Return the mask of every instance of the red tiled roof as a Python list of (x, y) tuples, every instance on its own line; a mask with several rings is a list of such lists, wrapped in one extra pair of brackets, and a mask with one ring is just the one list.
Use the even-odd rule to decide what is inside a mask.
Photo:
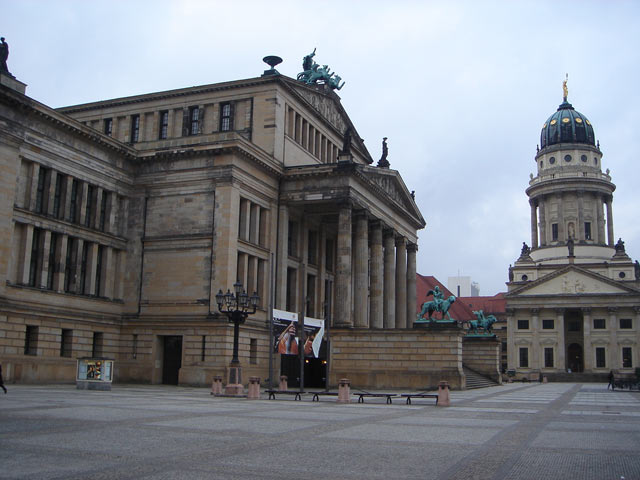
[(470, 310), (474, 311), (482, 310), (486, 314), (492, 314), (499, 318), (505, 317), (506, 309), (506, 304), (505, 293), (501, 292), (493, 296), (464, 297), (460, 297), (456, 300), (467, 306)]
[[(417, 306), (416, 315), (420, 312), (423, 303), (432, 300), (432, 296), (427, 297), (427, 292), (437, 286), (438, 286), (446, 298), (454, 294), (433, 276), (428, 276), (417, 274), (416, 277), (416, 292)], [(469, 302), (461, 302), (460, 299), (457, 299), (450, 308), (449, 313), (454, 320), (463, 321), (471, 320), (476, 318), (467, 304)]]

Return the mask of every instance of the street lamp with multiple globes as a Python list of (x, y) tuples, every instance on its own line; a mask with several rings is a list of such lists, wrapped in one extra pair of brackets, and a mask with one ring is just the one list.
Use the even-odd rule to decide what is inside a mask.
[(228, 380), (225, 389), (225, 395), (241, 395), (245, 392), (242, 384), (241, 367), (238, 356), (239, 330), (240, 324), (244, 323), (247, 317), (255, 313), (260, 300), (259, 295), (255, 292), (250, 297), (243, 289), (242, 283), (237, 282), (233, 285), (235, 294), (229, 291), (225, 294), (220, 289), (216, 297), (216, 302), (220, 312), (228, 317), (230, 323), (234, 323), (234, 332), (233, 355), (229, 368)]

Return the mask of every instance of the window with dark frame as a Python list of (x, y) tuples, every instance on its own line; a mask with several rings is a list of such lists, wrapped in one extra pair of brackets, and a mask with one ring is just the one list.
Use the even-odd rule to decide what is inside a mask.
[(620, 329), (632, 329), (632, 319), (630, 318), (620, 318), (620, 323), (619, 321), (620, 327)]
[(298, 257), (298, 223), (294, 221), (288, 221), (288, 256)]
[(52, 231), (50, 239), (49, 252), (47, 275), (47, 281), (46, 288), (49, 290), (53, 290), (54, 285), (54, 276), (56, 268), (56, 254), (58, 238), (58, 234)]
[(593, 322), (593, 328), (596, 329), (606, 329), (606, 319), (594, 319)]
[(224, 103), (220, 105), (220, 131), (230, 131), (233, 129), (232, 114), (232, 105), (229, 103)]
[(93, 292), (97, 297), (102, 296), (101, 294), (102, 282), (101, 284), (102, 277), (103, 261), (103, 257), (105, 249), (104, 245), (99, 245), (98, 250), (96, 262), (95, 281), (95, 292)]
[(135, 359), (137, 358), (138, 337), (138, 335), (137, 334), (133, 334), (132, 337), (132, 358)]
[(542, 328), (545, 329), (554, 329), (555, 325), (555, 321), (552, 319), (543, 319), (542, 322)]
[(167, 139), (168, 137), (168, 128), (169, 112), (165, 110), (166, 111), (161, 111), (159, 114), (159, 139)]
[(92, 227), (93, 213), (93, 208), (95, 191), (95, 187), (91, 185), (87, 185), (87, 198), (85, 212), (85, 227)]
[(325, 258), (325, 269), (330, 272), (333, 272), (334, 268), (334, 239), (326, 239)]
[(306, 314), (310, 317), (315, 317), (316, 312), (315, 311), (316, 289), (316, 277), (313, 275), (307, 275), (307, 310)]
[(70, 292), (73, 284), (72, 275), (75, 269), (73, 258), (73, 253), (74, 243), (76, 240), (69, 236), (67, 243), (67, 249), (65, 259), (65, 269), (64, 292)]
[(46, 199), (45, 190), (48, 170), (44, 167), (40, 167), (38, 177), (35, 208), (35, 213), (45, 213), (46, 207)]
[(55, 218), (60, 218), (61, 208), (60, 210), (62, 195), (63, 187), (63, 183), (64, 177), (59, 173), (56, 177), (55, 187), (54, 194), (54, 200), (53, 209), (52, 213)]
[(519, 359), (520, 361), (519, 366), (523, 368), (528, 368), (528, 348), (526, 347), (520, 347), (519, 350)]
[(206, 335), (202, 335), (201, 342), (201, 361), (204, 362), (206, 357)]
[(26, 325), (25, 338), (24, 350), (24, 354), (26, 355), (37, 356), (39, 326)]
[(92, 358), (103, 357), (103, 332), (93, 332), (92, 353)]
[(630, 347), (623, 347), (622, 350), (622, 367), (625, 368), (631, 368), (633, 367), (632, 356), (632, 348)]
[(131, 124), (130, 139), (130, 143), (135, 143), (139, 141), (140, 125), (140, 116), (136, 114), (131, 116)]
[(61, 334), (60, 352), (60, 356), (70, 358), (72, 355), (72, 349), (73, 331), (70, 329), (62, 329)]
[(112, 136), (113, 123), (113, 119), (111, 118), (105, 118), (103, 121), (103, 129), (104, 127), (103, 133), (108, 136)]
[(559, 224), (555, 223), (551, 225), (552, 229), (552, 241), (557, 241), (558, 239), (558, 225)]
[(70, 202), (70, 206), (69, 221), (74, 222), (72, 223), (77, 223), (78, 206), (78, 202), (79, 198), (78, 199), (79, 182), (77, 179), (73, 179), (71, 189)]
[(199, 120), (200, 110), (198, 106), (192, 106), (189, 110), (189, 116), (190, 122), (189, 135), (197, 135), (199, 132)]
[(551, 347), (545, 347), (544, 350), (544, 358), (545, 368), (553, 368), (554, 366), (554, 349)]
[(256, 365), (257, 363), (257, 339), (251, 337), (250, 342), (250, 362), (248, 362), (252, 365)]
[(569, 320), (567, 326), (567, 331), (570, 332), (580, 332), (581, 330), (581, 321), (577, 320)]
[(529, 320), (527, 319), (525, 320), (517, 320), (517, 329), (520, 330), (528, 330), (529, 328)]
[(39, 282), (37, 280), (40, 272), (42, 261), (42, 254), (41, 235), (42, 231), (38, 228), (34, 228), (33, 233), (31, 249), (31, 255), (29, 267), (29, 274), (28, 285), (35, 288)]
[(308, 263), (312, 265), (317, 265), (317, 246), (318, 232), (313, 230), (308, 230)]
[(605, 368), (606, 366), (606, 352), (604, 347), (596, 347), (595, 351), (596, 355), (596, 367), (599, 368)]
[(101, 200), (100, 211), (99, 226), (99, 230), (105, 232), (106, 215), (108, 199), (112, 193), (103, 191)]
[(86, 277), (88, 258), (88, 250), (89, 246), (88, 242), (84, 242), (81, 255), (80, 276), (80, 294), (86, 294)]
[(585, 222), (584, 226), (585, 228), (585, 239), (588, 240), (592, 240), (591, 233), (591, 223), (589, 222)]

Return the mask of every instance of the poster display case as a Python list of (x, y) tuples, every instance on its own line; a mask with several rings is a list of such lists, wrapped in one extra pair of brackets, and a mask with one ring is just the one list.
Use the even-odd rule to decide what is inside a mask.
[(76, 383), (77, 389), (100, 390), (111, 390), (111, 386), (113, 374), (113, 368), (114, 360), (107, 358), (97, 358), (86, 357), (77, 359), (77, 364)]

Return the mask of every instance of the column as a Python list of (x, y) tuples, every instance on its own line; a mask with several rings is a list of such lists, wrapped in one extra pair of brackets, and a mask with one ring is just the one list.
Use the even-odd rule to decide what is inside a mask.
[(383, 307), (384, 313), (383, 322), (384, 328), (390, 328), (392, 329), (396, 327), (395, 314), (396, 289), (395, 286), (395, 237), (393, 230), (384, 230), (384, 291)]
[(52, 234), (51, 231), (45, 230), (47, 231), (41, 231), (41, 237), (40, 239), (42, 247), (41, 251), (42, 255), (41, 263), (42, 267), (39, 277), (36, 281), (36, 287), (46, 288), (47, 284), (48, 275), (49, 269), (53, 269), (55, 266), (55, 261), (53, 265), (49, 265), (50, 254), (51, 238)]
[(368, 304), (369, 300), (368, 295), (368, 220), (366, 212), (360, 212), (356, 215), (355, 228), (355, 250), (354, 254), (355, 258), (354, 287), (354, 327), (365, 328), (369, 326), (368, 315)]
[(607, 212), (607, 242), (609, 246), (613, 247), (615, 244), (613, 223), (612, 210), (612, 196), (608, 196), (605, 201)]
[[(101, 283), (103, 286), (103, 293), (106, 298), (114, 298), (114, 284), (115, 264), (116, 256), (112, 247), (106, 247), (105, 250), (102, 269), (102, 273), (103, 279), (101, 279)], [(97, 295), (100, 292), (96, 292)]]
[(106, 217), (105, 222), (105, 232), (110, 233), (115, 235), (119, 234), (116, 227), (115, 222), (117, 210), (117, 203), (118, 195), (113, 191), (107, 198), (107, 208), (105, 213)]
[(565, 340), (564, 331), (565, 333), (564, 319), (564, 309), (560, 308), (555, 309), (556, 315), (556, 322), (558, 334), (558, 357), (557, 368), (562, 371), (566, 371), (566, 360), (565, 356), (566, 352)]
[(383, 328), (384, 306), (383, 294), (384, 288), (384, 269), (383, 256), (382, 233), (382, 226), (380, 220), (373, 223), (371, 231), (371, 267), (370, 290), (370, 328)]
[(507, 332), (507, 369), (517, 369), (518, 366), (517, 361), (517, 348), (515, 344), (515, 335), (514, 333), (516, 328), (515, 319), (515, 309), (511, 308), (506, 308)]
[[(83, 239), (78, 239), (74, 242), (75, 250), (73, 254), (72, 254), (75, 259), (75, 270), (71, 273), (74, 275), (74, 279), (73, 284), (70, 289), (73, 292), (79, 294), (83, 294), (82, 275), (83, 254), (84, 244), (85, 243)], [(84, 280), (86, 281), (86, 277)], [(86, 276), (86, 269), (85, 274)]]
[(396, 328), (402, 329), (407, 327), (407, 295), (406, 284), (407, 266), (406, 243), (406, 238), (402, 237), (398, 237), (396, 240)]
[(98, 295), (98, 292), (96, 292), (96, 280), (97, 266), (99, 247), (98, 243), (89, 243), (88, 247), (87, 262), (85, 274), (85, 293), (89, 295)]
[(35, 210), (36, 206), (37, 193), (38, 183), (39, 178), (40, 166), (38, 163), (32, 162), (30, 166), (30, 181), (29, 188), (27, 192), (27, 197), (26, 208), (31, 211)]
[(615, 307), (608, 307), (609, 320), (610, 341), (608, 346), (607, 359), (607, 368), (612, 369), (617, 369), (622, 367), (621, 356), (618, 344), (617, 335), (619, 326), (618, 324), (617, 313), (618, 309)]
[(214, 225), (216, 225), (213, 241), (215, 262), (213, 280), (211, 284), (211, 298), (214, 298), (219, 289), (226, 290), (231, 289), (236, 280), (238, 236), (239, 223), (237, 216), (240, 204), (240, 197), (238, 189), (229, 184), (216, 187), (214, 214)]
[(605, 230), (604, 211), (603, 207), (604, 199), (603, 197), (596, 196), (595, 200), (597, 207), (597, 243), (602, 245), (606, 244), (605, 235)]
[(351, 317), (351, 277), (352, 273), (351, 269), (352, 255), (351, 241), (352, 227), (352, 208), (350, 204), (345, 204), (340, 206), (338, 224), (337, 253), (336, 280), (336, 292), (335, 296), (336, 300), (334, 325), (338, 327), (353, 327), (353, 321)]
[(530, 368), (534, 370), (539, 370), (543, 364), (541, 361), (540, 336), (539, 308), (530, 308), (531, 319), (532, 339), (530, 361)]
[(62, 212), (61, 217), (62, 219), (73, 222), (75, 220), (70, 218), (71, 210), (71, 196), (73, 181), (73, 176), (66, 176), (63, 181), (66, 185), (64, 188), (65, 195), (60, 207)]
[[(96, 199), (94, 207), (95, 214), (93, 220), (93, 225), (88, 226), (91, 228), (94, 228), (98, 230), (100, 229), (100, 224), (102, 212), (102, 201), (103, 195), (107, 195), (101, 187), (96, 187)], [(106, 227), (106, 218), (105, 219), (105, 229)], [(104, 215), (106, 216), (106, 210)]]
[(583, 353), (584, 363), (584, 372), (591, 372), (594, 367), (593, 354), (593, 350), (591, 342), (591, 308), (586, 307), (581, 309), (583, 314), (583, 339), (584, 349)]
[(57, 176), (61, 174), (54, 170), (50, 170), (50, 174), (48, 195), (48, 199), (46, 203), (47, 207), (47, 212), (46, 210), (47, 215), (52, 216), (53, 214), (55, 199), (56, 188), (57, 182)]
[(537, 208), (535, 202), (530, 200), (531, 216), (531, 244), (534, 249), (538, 247), (538, 237), (537, 212)]
[(541, 199), (543, 200), (538, 202), (539, 207), (539, 212), (540, 234), (540, 245), (545, 247), (547, 243), (546, 224), (545, 208), (544, 197)]
[(407, 272), (406, 277), (407, 299), (407, 328), (412, 328), (417, 315), (416, 286), (416, 258), (418, 246), (414, 243), (409, 243), (407, 246)]
[(251, 207), (249, 219), (249, 233), (248, 240), (252, 243), (259, 244), (260, 222), (260, 205), (251, 203)]
[(562, 193), (557, 193), (557, 212), (558, 218), (557, 216), (558, 230), (558, 242), (564, 243), (567, 239), (566, 237), (566, 233), (564, 221), (564, 212), (563, 197)]
[(81, 202), (77, 202), (77, 207), (79, 210), (78, 215), (79, 221), (77, 222), (81, 225), (85, 225), (86, 213), (86, 209), (88, 197), (88, 182), (80, 182), (80, 186), (78, 194)]
[(584, 208), (584, 193), (581, 189), (577, 192), (578, 206), (578, 224), (576, 227), (576, 240), (580, 241), (585, 239), (585, 231)]
[(287, 244), (288, 234), (289, 214), (287, 205), (281, 205), (279, 208), (278, 240), (277, 245), (276, 260), (277, 264), (276, 268), (275, 303), (275, 308), (284, 310), (286, 307), (286, 300), (288, 252), (288, 246)]

